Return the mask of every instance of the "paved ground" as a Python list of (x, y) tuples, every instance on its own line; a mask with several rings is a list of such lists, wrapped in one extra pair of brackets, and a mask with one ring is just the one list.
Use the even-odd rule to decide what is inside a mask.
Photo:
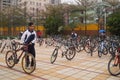
[(97, 54), (94, 53), (94, 56), (92, 57), (86, 53), (84, 52), (77, 53), (74, 59), (70, 61), (66, 60), (66, 58), (61, 58), (61, 57), (60, 53), (59, 56), (56, 61), (55, 64), (51, 64), (50, 61), (50, 57), (52, 52), (54, 48), (52, 47), (47, 47), (47, 49), (44, 45), (40, 47), (36, 44), (36, 51), (37, 67), (35, 71), (31, 75), (25, 74), (23, 70), (22, 71), (21, 63), (17, 64), (13, 69), (9, 69), (6, 65), (6, 64), (4, 59), (6, 50), (4, 52), (0, 54), (0, 80), (120, 80), (120, 75), (115, 77), (116, 76), (112, 76), (108, 73), (107, 68), (108, 61), (110, 57), (110, 55), (104, 56), (101, 57), (103, 58), (98, 58)]

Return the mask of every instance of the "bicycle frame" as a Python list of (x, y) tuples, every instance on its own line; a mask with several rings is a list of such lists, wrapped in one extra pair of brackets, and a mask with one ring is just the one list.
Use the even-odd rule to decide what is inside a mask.
[[(18, 61), (20, 59), (24, 52), (23, 50), (20, 55), (17, 59)], [(17, 52), (21, 51), (21, 49), (17, 49), (19, 50), (15, 50), (15, 54), (17, 54)]]
[(119, 63), (120, 65), (120, 52), (118, 50), (117, 53), (115, 55), (115, 60), (114, 64), (118, 65)]
[(58, 51), (59, 54), (59, 51), (63, 53), (64, 51), (65, 50), (61, 49), (63, 45), (61, 43), (59, 46), (55, 46)]
[(24, 47), (19, 48), (21, 49), (13, 50), (16, 52), (14, 52), (17, 56), (17, 52), (21, 51), (22, 49), (22, 51), (18, 57), (16, 57), (17, 62), (15, 63), (18, 63), (24, 52), (26, 52), (28, 51), (24, 51), (22, 48)]

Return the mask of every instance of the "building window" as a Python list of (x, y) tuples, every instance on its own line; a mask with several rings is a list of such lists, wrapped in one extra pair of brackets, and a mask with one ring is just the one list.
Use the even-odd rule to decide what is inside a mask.
[(41, 3), (39, 3), (39, 6), (41, 6)]
[(51, 0), (51, 3), (54, 4), (55, 2), (55, 0)]
[(30, 2), (30, 5), (32, 5), (32, 2)]
[(35, 5), (35, 2), (33, 2), (33, 5)]

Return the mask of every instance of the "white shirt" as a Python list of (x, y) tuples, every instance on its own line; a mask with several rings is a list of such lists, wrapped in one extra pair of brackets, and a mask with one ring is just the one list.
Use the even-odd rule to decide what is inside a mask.
[[(35, 38), (32, 40), (32, 43), (35, 43), (37, 36), (36, 36), (36, 32), (35, 31), (31, 32), (29, 30), (26, 30), (23, 34), (21, 38), (21, 40), (24, 43), (28, 38), (31, 34), (34, 34), (35, 35)], [(27, 38), (25, 39), (25, 37)], [(26, 36), (27, 36), (27, 37)]]

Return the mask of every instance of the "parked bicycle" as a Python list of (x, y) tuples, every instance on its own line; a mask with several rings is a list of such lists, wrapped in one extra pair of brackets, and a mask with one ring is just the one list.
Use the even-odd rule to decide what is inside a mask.
[(111, 75), (116, 76), (120, 74), (120, 48), (118, 48), (114, 54), (116, 54), (110, 58), (112, 59), (109, 60), (108, 66), (108, 70)]
[(98, 55), (101, 59), (102, 55), (102, 54), (107, 55), (108, 54), (108, 50), (106, 46), (105, 41), (101, 41), (99, 42), (98, 51)]
[[(72, 46), (74, 45), (71, 45), (67, 43), (68, 44), (65, 43), (63, 44), (58, 45), (60, 46), (56, 46), (51, 56), (51, 59), (50, 60), (52, 64), (56, 61), (59, 51), (59, 49), (62, 53), (61, 52), (63, 58), (65, 56), (67, 60), (72, 60), (74, 57), (76, 53), (75, 47)], [(63, 45), (65, 50), (62, 50), (61, 48)]]
[(86, 41), (84, 49), (85, 49), (85, 53), (86, 52), (92, 56), (93, 56), (93, 52), (95, 52), (96, 48), (95, 42), (92, 41), (94, 40), (90, 38), (89, 37)]

